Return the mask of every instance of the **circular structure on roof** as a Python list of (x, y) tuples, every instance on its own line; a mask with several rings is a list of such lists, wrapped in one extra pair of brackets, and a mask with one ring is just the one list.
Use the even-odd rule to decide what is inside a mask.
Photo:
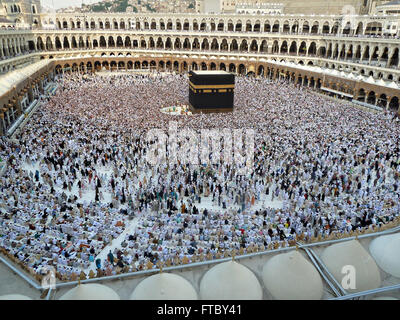
[(96, 284), (81, 284), (70, 290), (65, 294), (61, 296), (59, 300), (120, 300), (120, 298), (116, 292), (110, 288), (104, 285)]
[(230, 261), (218, 264), (205, 273), (201, 281), (200, 286), (200, 293), (201, 299), (206, 300), (261, 300), (263, 295), (261, 286), (257, 278), (251, 270), (244, 266), (234, 261)]
[[(371, 256), (361, 245), (357, 240), (352, 240), (332, 245), (324, 250), (321, 257), (324, 263), (337, 281), (341, 284), (343, 280), (347, 281), (345, 278), (351, 268), (355, 273), (355, 288), (343, 288), (349, 292), (359, 292), (378, 288), (381, 284), (380, 272), (375, 262)], [(352, 285), (350, 281), (348, 285)]]
[(375, 238), (370, 244), (369, 250), (372, 256), (378, 265), (381, 269), (395, 277), (400, 278), (400, 233), (395, 233), (397, 234), (386, 235)]
[(131, 300), (198, 300), (198, 296), (197, 293), (189, 281), (180, 276), (174, 274), (166, 273), (161, 273), (149, 277), (139, 283), (139, 284), (132, 293), (130, 297)]
[(0, 300), (32, 300), (31, 298), (23, 295), (17, 294), (11, 294), (7, 295), (4, 295), (0, 296)]
[(264, 283), (268, 291), (270, 292), (274, 299), (285, 300), (318, 300), (322, 298), (323, 292), (323, 284), (320, 275), (313, 265), (307, 260), (303, 256), (300, 252), (296, 251), (290, 251), (292, 252), (275, 255), (263, 266), (262, 276)]

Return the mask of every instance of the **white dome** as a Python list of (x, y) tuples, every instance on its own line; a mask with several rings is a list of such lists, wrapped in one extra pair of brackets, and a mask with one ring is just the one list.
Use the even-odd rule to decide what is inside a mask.
[(343, 267), (348, 266), (354, 266), (356, 273), (356, 278), (355, 289), (347, 288), (343, 288), (349, 292), (357, 292), (374, 289), (380, 287), (381, 281), (380, 272), (374, 260), (358, 241), (352, 240), (332, 245), (325, 249), (322, 254), (322, 260), (337, 281), (341, 284), (343, 279), (346, 277), (347, 271), (342, 272)]
[(11, 294), (7, 295), (4, 295), (0, 296), (0, 300), (32, 300), (31, 298), (23, 295), (17, 294)]
[(198, 300), (198, 296), (197, 293), (189, 281), (182, 277), (171, 273), (162, 273), (153, 275), (140, 282), (132, 293), (130, 297), (131, 300)]
[(284, 300), (318, 300), (322, 298), (323, 292), (323, 283), (318, 272), (310, 262), (304, 258), (302, 254), (297, 251), (292, 251), (288, 253), (279, 254), (271, 258), (263, 267), (262, 276), (264, 283), (267, 289), (275, 299)]
[(201, 281), (200, 286), (200, 295), (202, 300), (261, 300), (263, 295), (262, 289), (258, 280), (252, 271), (246, 267), (234, 261), (230, 261), (218, 264), (205, 273)]
[(120, 300), (120, 298), (116, 292), (110, 288), (104, 285), (96, 284), (81, 284), (70, 290), (58, 300)]
[(386, 235), (375, 238), (370, 244), (369, 250), (372, 256), (378, 265), (381, 269), (395, 277), (400, 278), (400, 233), (395, 234)]

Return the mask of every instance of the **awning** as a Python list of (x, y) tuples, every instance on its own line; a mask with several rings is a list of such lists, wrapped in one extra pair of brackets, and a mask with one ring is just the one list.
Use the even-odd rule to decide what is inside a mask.
[(37, 72), (50, 63), (50, 60), (41, 60), (37, 62), (28, 66), (11, 71), (0, 77), (0, 97), (12, 90), (14, 86), (16, 86), (23, 81)]
[(351, 98), (353, 98), (353, 95), (339, 91), (334, 90), (326, 87), (321, 87), (321, 91), (322, 90), (334, 93), (340, 95), (345, 96)]

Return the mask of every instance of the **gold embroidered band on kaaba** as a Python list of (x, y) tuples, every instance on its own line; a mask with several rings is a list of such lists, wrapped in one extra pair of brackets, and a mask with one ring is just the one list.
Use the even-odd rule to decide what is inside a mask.
[(189, 85), (194, 89), (234, 89), (235, 87), (235, 85), (234, 84), (230, 84), (212, 85), (199, 85), (193, 84), (193, 83), (189, 81)]
[(189, 82), (190, 89), (194, 92), (197, 93), (210, 93), (215, 92), (220, 93), (233, 92), (235, 87), (235, 85), (234, 84), (230, 85), (227, 84), (223, 85), (196, 85), (191, 82)]

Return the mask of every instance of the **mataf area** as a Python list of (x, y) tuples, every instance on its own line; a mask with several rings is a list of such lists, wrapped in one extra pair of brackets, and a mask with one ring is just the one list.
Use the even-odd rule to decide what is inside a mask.
[[(5, 157), (9, 165), (1, 179), (2, 202), (0, 223), (2, 235), (0, 242), (2, 252), (22, 268), (42, 280), (49, 267), (55, 268), (58, 281), (70, 281), (164, 268), (285, 248), (301, 243), (337, 239), (379, 231), (398, 224), (400, 207), (399, 193), (400, 159), (398, 140), (400, 132), (399, 119), (389, 112), (374, 113), (332, 100), (311, 90), (282, 81), (236, 77), (235, 112), (223, 114), (198, 114), (180, 117), (160, 112), (161, 106), (187, 105), (187, 76), (164, 73), (113, 76), (83, 75), (79, 74), (64, 74), (57, 81), (60, 90), (47, 101), (12, 140), (3, 139), (1, 157)], [(189, 127), (199, 133), (201, 129), (255, 129), (254, 168), (247, 176), (239, 174), (242, 164), (227, 164), (223, 162), (193, 165), (182, 160), (172, 166), (166, 162), (150, 165), (146, 156), (151, 146), (145, 136), (150, 127), (168, 131), (171, 121), (176, 121), (178, 130)], [(200, 284), (200, 295), (205, 299), (224, 298), (232, 289), (220, 287), (211, 297)], [(322, 281), (318, 283), (310, 298), (322, 299)], [(248, 285), (250, 291), (257, 290), (248, 284), (259, 280), (250, 274), (253, 280), (243, 280), (239, 287)], [(313, 278), (320, 278), (311, 264), (307, 261), (298, 263), (314, 271)], [(248, 298), (262, 299), (261, 289), (255, 293), (249, 293)], [(240, 268), (226, 265), (230, 273), (241, 273)], [(225, 277), (216, 276), (207, 282), (217, 284)], [(379, 281), (365, 287), (369, 289), (380, 287)], [(276, 288), (269, 280), (264, 280), (267, 287)], [(272, 296), (281, 299), (282, 292)]]
[[(367, 0), (285, 0), (278, 4), (266, 0), (230, 1), (202, 0), (111, 0), (91, 5), (85, 1), (38, 0), (0, 0), (0, 300), (210, 300), (213, 306), (235, 305), (234, 312), (241, 308), (246, 319), (254, 318), (244, 300), (400, 300), (400, 8), (399, 1)], [(152, 315), (190, 316), (182, 301), (170, 309), (165, 301), (157, 314), (149, 303)], [(202, 312), (208, 302), (200, 301), (186, 304)], [(259, 302), (263, 312), (278, 301)], [(138, 302), (139, 309), (149, 309), (145, 302)], [(128, 301), (130, 310), (136, 303)]]

